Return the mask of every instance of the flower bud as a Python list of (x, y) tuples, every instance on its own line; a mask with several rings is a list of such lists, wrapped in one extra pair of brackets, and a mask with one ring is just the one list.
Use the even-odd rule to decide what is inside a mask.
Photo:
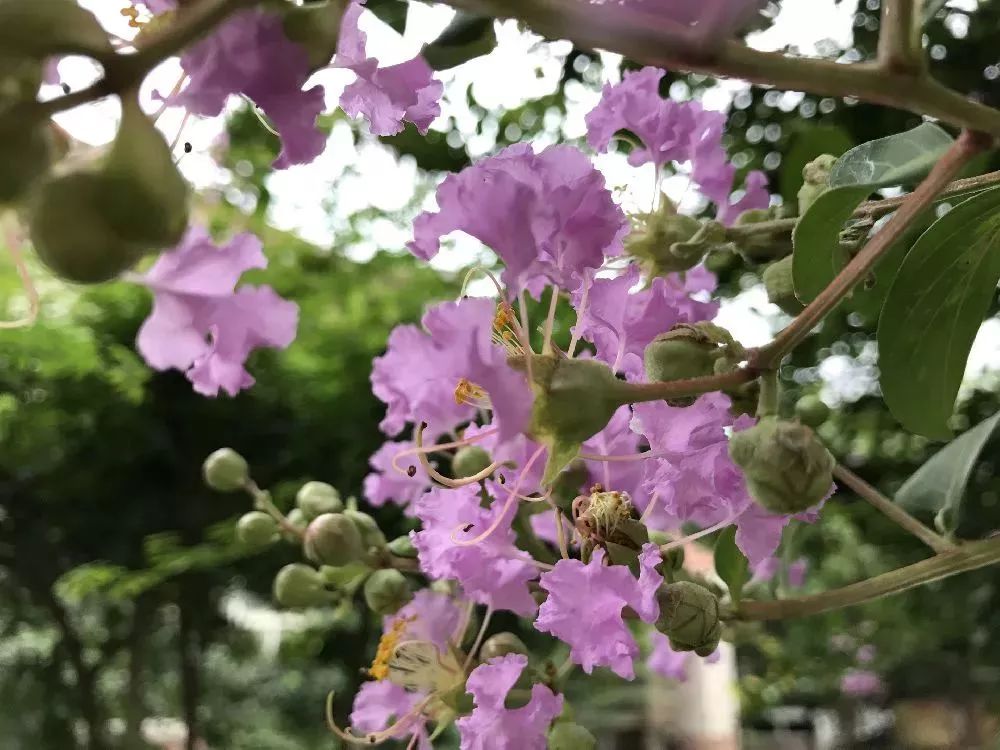
[(357, 561), (362, 555), (364, 551), (361, 534), (355, 524), (345, 514), (323, 514), (311, 521), (306, 529), (303, 543), (306, 556), (315, 563), (333, 566), (342, 566)]
[(344, 511), (343, 515), (354, 523), (359, 532), (362, 543), (362, 550), (367, 551), (373, 548), (381, 549), (385, 547), (387, 543), (386, 538), (374, 518), (367, 514), (353, 509), (348, 509)]
[(807, 164), (803, 169), (804, 182), (798, 193), (798, 209), (800, 215), (804, 215), (818, 197), (828, 190), (830, 175), (837, 158), (829, 154), (823, 154)]
[(824, 423), (828, 418), (830, 414), (830, 409), (817, 395), (806, 395), (799, 399), (795, 406), (796, 415), (803, 424), (814, 428)]
[(788, 256), (769, 265), (764, 271), (762, 277), (768, 298), (771, 303), (776, 305), (785, 313), (792, 316), (797, 315), (804, 307), (795, 295), (792, 265), (793, 261), (792, 256)]
[[(308, 524), (308, 521), (300, 509), (296, 508), (292, 508), (286, 516), (286, 520), (288, 524), (303, 531), (303, 533)], [(293, 544), (301, 541), (301, 536), (295, 534), (285, 529), (280, 529), (280, 534), (285, 541)]]
[(760, 506), (773, 513), (790, 514), (801, 512), (822, 501), (831, 488), (835, 460), (809, 427), (797, 422), (783, 421), (775, 417), (764, 417), (755, 427), (733, 434), (729, 444), (729, 452), (734, 462), (742, 468), (751, 495)]
[(700, 655), (710, 654), (717, 648), (722, 632), (718, 598), (705, 587), (688, 581), (681, 581), (661, 587), (659, 594), (660, 614), (655, 627), (670, 638), (670, 646), (677, 651), (694, 651)]
[(642, 217), (625, 240), (625, 248), (627, 253), (645, 262), (653, 271), (654, 275), (664, 275), (671, 272), (679, 272), (691, 269), (701, 261), (708, 249), (695, 239), (703, 229), (703, 223), (689, 216), (675, 213), (673, 206), (665, 202), (664, 209), (659, 212)]
[(203, 465), (203, 477), (207, 486), (219, 492), (231, 492), (243, 489), (249, 479), (249, 467), (245, 459), (235, 451), (230, 448), (221, 448), (212, 453), (205, 461)]
[(279, 538), (277, 522), (268, 514), (258, 511), (253, 511), (243, 515), (239, 520), (237, 526), (237, 537), (242, 544), (254, 549), (258, 549), (268, 546)]
[(593, 750), (596, 746), (596, 739), (592, 733), (580, 724), (571, 722), (559, 721), (553, 725), (548, 734), (548, 750)]
[(489, 453), (478, 445), (468, 445), (461, 448), (456, 452), (452, 460), (452, 473), (455, 478), (464, 478), (474, 476), (491, 465), (492, 459)]
[(306, 564), (296, 563), (287, 565), (278, 572), (274, 582), (274, 597), (283, 606), (293, 608), (300, 608), (323, 605), (331, 600), (332, 594), (324, 589), (320, 573)]
[(371, 610), (379, 615), (393, 615), (413, 598), (413, 594), (404, 576), (400, 571), (393, 569), (381, 569), (373, 572), (367, 579), (364, 586), (364, 595), (366, 603)]
[(340, 513), (344, 508), (338, 491), (332, 486), (326, 483), (315, 481), (311, 481), (302, 486), (296, 496), (296, 506), (300, 509), (307, 520), (311, 520), (325, 513)]
[[(745, 351), (725, 329), (708, 322), (691, 324), (677, 324), (669, 331), (658, 336), (644, 350), (644, 362), (647, 378), (652, 382), (664, 382), (706, 376), (731, 367), (745, 357)], [(694, 399), (677, 399), (673, 405), (683, 405), (692, 403)]]
[(485, 662), (491, 659), (513, 653), (525, 655), (529, 654), (528, 648), (518, 636), (509, 632), (502, 632), (489, 637), (481, 646), (478, 657), (481, 662)]
[(408, 535), (402, 535), (388, 543), (388, 548), (390, 552), (398, 557), (413, 559), (417, 558), (418, 554), (417, 550), (413, 543), (412, 538)]

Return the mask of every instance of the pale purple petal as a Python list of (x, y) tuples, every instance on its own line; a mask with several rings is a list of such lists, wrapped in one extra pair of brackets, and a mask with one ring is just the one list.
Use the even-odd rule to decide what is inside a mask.
[(351, 725), (357, 732), (380, 732), (393, 725), (391, 736), (401, 739), (409, 739), (414, 733), (418, 735), (418, 749), (423, 750), (431, 750), (423, 717), (416, 716), (394, 725), (424, 698), (421, 694), (408, 692), (401, 687), (391, 682), (384, 680), (365, 682), (355, 696), (353, 709), (350, 717)]
[[(433, 485), (428, 475), (414, 455), (405, 456), (399, 461), (403, 471), (399, 471), (392, 465), (393, 458), (399, 454), (414, 447), (414, 442), (390, 441), (383, 444), (369, 460), (373, 472), (365, 477), (363, 487), (365, 500), (373, 506), (380, 507), (389, 502), (406, 508), (408, 514), (412, 513), (411, 504)], [(405, 471), (412, 465), (415, 472), (412, 477)]]
[(883, 692), (885, 686), (878, 674), (868, 670), (850, 669), (842, 676), (840, 684), (841, 692), (849, 696), (861, 698), (874, 696)]
[(406, 620), (407, 624), (403, 632), (406, 639), (428, 641), (432, 643), (442, 652), (448, 651), (449, 643), (456, 637), (456, 630), (462, 617), (462, 611), (452, 598), (446, 594), (428, 589), (422, 589), (416, 593), (411, 601), (403, 607), (394, 615), (383, 618), (383, 631), (389, 631), (398, 620)]
[(520, 654), (509, 654), (491, 660), (473, 670), (466, 683), (466, 690), (473, 695), (476, 707), (471, 714), (456, 721), (461, 739), (461, 750), (545, 750), (547, 730), (552, 722), (562, 712), (563, 698), (554, 694), (547, 686), (539, 684), (532, 685), (530, 702), (521, 708), (509, 709), (505, 708), (505, 698), (527, 666), (527, 657)]

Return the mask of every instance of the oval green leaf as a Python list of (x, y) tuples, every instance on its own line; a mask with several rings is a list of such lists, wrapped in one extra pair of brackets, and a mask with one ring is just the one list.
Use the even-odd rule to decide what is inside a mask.
[(867, 142), (848, 151), (839, 158), (830, 171), (830, 188), (849, 186), (869, 186), (872, 190), (909, 182), (922, 178), (953, 143), (952, 137), (940, 127), (931, 123), (926, 123), (905, 132)]
[(1000, 276), (1000, 188), (993, 188), (960, 203), (931, 226), (911, 248), (891, 286), (882, 311), (877, 332), (881, 388), (889, 410), (908, 430), (944, 440), (951, 435), (948, 424), (973, 340), (990, 305)]
[(963, 515), (963, 503), (970, 478), (982, 452), (1000, 425), (1000, 411), (952, 441), (928, 460), (905, 482), (896, 495), (896, 502), (911, 512), (939, 513), (939, 517), (945, 530), (954, 531), (958, 526)]

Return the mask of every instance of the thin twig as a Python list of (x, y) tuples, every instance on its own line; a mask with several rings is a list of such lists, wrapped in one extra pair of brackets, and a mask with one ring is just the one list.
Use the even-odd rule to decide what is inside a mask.
[(841, 481), (857, 494), (901, 527), (919, 539), (937, 553), (947, 552), (955, 549), (955, 545), (923, 524), (890, 499), (882, 494), (878, 490), (844, 466), (838, 464), (834, 470), (834, 476)]

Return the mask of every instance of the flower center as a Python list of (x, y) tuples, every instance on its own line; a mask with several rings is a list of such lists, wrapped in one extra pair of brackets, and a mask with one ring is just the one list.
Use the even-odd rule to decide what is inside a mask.
[(396, 620), (392, 625), (382, 636), (379, 643), (374, 661), (368, 671), (373, 678), (380, 681), (385, 679), (389, 673), (389, 663), (397, 645), (401, 639), (407, 626), (416, 618), (413, 617), (403, 617)]
[(516, 327), (517, 323), (512, 308), (505, 302), (501, 302), (498, 306), (492, 327), (492, 339), (494, 343), (502, 347), (511, 355), (523, 354), (523, 350), (517, 334)]

